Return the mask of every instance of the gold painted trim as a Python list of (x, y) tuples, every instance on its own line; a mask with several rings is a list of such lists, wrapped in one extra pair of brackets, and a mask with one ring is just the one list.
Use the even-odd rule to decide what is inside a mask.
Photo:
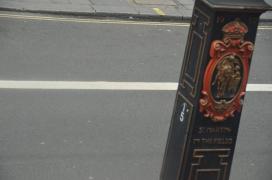
[[(220, 158), (220, 165), (224, 166), (224, 168), (220, 169), (220, 171), (223, 170), (223, 179), (221, 180), (226, 180), (227, 170), (229, 163), (223, 158), (226, 158), (230, 156), (231, 154), (231, 149), (227, 148), (228, 149), (194, 149), (192, 156), (192, 158), (198, 158), (198, 162), (196, 163), (192, 163), (190, 170), (189, 179), (191, 179), (192, 175), (192, 167), (198, 165), (202, 164), (200, 163), (203, 157), (205, 157), (205, 155), (199, 155), (196, 153), (204, 152), (202, 153), (209, 152), (226, 152), (226, 153), (219, 155), (221, 154), (216, 155)], [(204, 169), (208, 171), (210, 170), (214, 170), (214, 168), (212, 169)], [(216, 179), (219, 180), (219, 179), (220, 178)]]
[[(188, 128), (187, 132), (186, 143), (185, 143), (186, 145), (183, 154), (184, 158), (182, 160), (181, 165), (180, 163), (179, 173), (176, 180), (177, 180), (181, 179), (179, 178), (185, 173), (181, 172), (181, 167), (185, 165), (187, 163), (188, 157), (184, 155), (187, 154), (189, 150), (189, 147), (186, 146), (189, 144), (192, 137), (192, 129)], [(196, 6), (194, 9), (194, 13), (192, 14), (195, 14), (195, 11), (199, 11), (200, 13), (201, 14), (207, 18), (207, 22), (205, 23), (204, 24), (204, 30), (205, 38), (203, 44), (206, 44), (208, 34), (208, 30), (206, 33), (205, 30), (207, 25), (208, 26), (210, 23), (210, 17), (205, 13), (198, 8)], [(184, 76), (185, 66), (182, 67), (184, 67), (182, 72), (181, 79), (185, 79)], [(189, 123), (188, 127), (190, 127), (191, 124), (195, 122), (195, 118), (194, 120), (193, 117)], [(190, 93), (191, 97), (195, 98), (196, 92), (193, 93), (192, 95), (192, 92)], [(181, 84), (181, 87), (185, 88), (185, 86), (181, 80), (180, 86)], [(190, 32), (188, 33), (192, 34), (192, 32), (191, 32), (193, 28), (194, 27), (190, 26)], [(199, 76), (197, 79), (197, 83), (199, 80)], [(202, 54), (204, 53), (204, 48), (201, 49), (203, 49), (203, 53)], [(183, 60), (187, 60), (186, 58)], [(201, 67), (201, 63), (200, 66), (198, 67)], [(185, 63), (186, 62), (182, 63), (185, 64)], [(187, 47), (190, 48), (192, 47)], [(186, 51), (187, 53), (187, 48)], [(195, 88), (196, 90), (196, 87)]]
[[(197, 62), (195, 70), (193, 74), (193, 77), (188, 74), (188, 72), (185, 72), (185, 76), (186, 76), (194, 82), (195, 82), (195, 81), (197, 77), (196, 77), (198, 73), (197, 70), (200, 68), (198, 67), (200, 63), (199, 64), (199, 60), (202, 54), (202, 50), (203, 48), (199, 51), (198, 50), (197, 57)], [(200, 41), (200, 47), (203, 47), (203, 35), (202, 37), (198, 32), (194, 31), (192, 33), (192, 38), (193, 40), (195, 36), (199, 37)], [(189, 50), (188, 56), (190, 56), (192, 49), (191, 47)], [(186, 66), (185, 70), (188, 67), (189, 63), (189, 62), (188, 60)], [(192, 46), (193, 41), (192, 39), (190, 47), (191, 46)]]
[[(190, 36), (188, 39), (187, 44), (189, 44), (185, 51), (186, 53), (184, 57), (185, 62), (183, 63), (181, 75), (181, 79), (180, 84), (182, 88), (185, 88), (185, 84), (189, 85), (189, 86), (191, 89), (190, 96), (194, 98), (195, 99), (197, 86), (198, 86), (200, 69), (203, 62), (203, 58), (204, 54), (205, 46), (207, 39), (207, 33), (208, 35), (207, 28), (208, 24), (209, 26), (210, 21), (210, 17), (205, 13), (198, 8), (195, 8), (193, 17), (192, 24), (190, 27), (190, 32), (189, 30)], [(187, 73), (185, 71), (188, 66), (189, 62), (189, 58), (192, 46), (193, 40), (194, 35), (198, 35), (199, 38), (200, 36), (201, 42), (201, 46), (200, 44), (201, 49), (198, 52), (198, 57), (196, 61), (196, 66), (194, 74), (194, 77), (192, 77)], [(191, 27), (196, 25), (196, 21), (199, 16), (199, 15), (195, 13), (197, 12), (207, 18), (205, 19), (207, 20), (203, 21), (203, 26), (202, 33), (205, 35), (200, 35), (199, 33), (194, 30), (195, 31), (192, 31), (193, 27)], [(193, 80), (193, 85), (189, 82), (187, 81), (185, 77), (187, 77), (192, 80)]]

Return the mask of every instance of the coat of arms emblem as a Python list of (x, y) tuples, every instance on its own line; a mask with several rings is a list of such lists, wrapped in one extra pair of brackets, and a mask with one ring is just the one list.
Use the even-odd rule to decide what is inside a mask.
[(249, 61), (251, 57), (253, 50), (253, 43), (244, 39), (245, 35), (248, 31), (248, 29), (246, 25), (238, 19), (228, 23), (224, 26), (222, 30), (224, 35), (222, 40), (216, 40), (212, 42), (210, 50), (210, 54), (211, 58), (205, 72), (202, 92), (202, 96), (200, 100), (200, 111), (204, 113), (204, 116), (210, 118), (216, 122), (225, 120), (229, 117), (233, 117), (235, 112), (241, 110), (242, 104), (242, 99), (245, 94), (246, 85), (248, 76), (249, 66)]

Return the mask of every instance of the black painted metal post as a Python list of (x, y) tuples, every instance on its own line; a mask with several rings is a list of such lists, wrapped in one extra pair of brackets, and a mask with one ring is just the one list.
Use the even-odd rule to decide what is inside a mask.
[(230, 171), (237, 135), (245, 91), (258, 24), (260, 14), (272, 8), (261, 0), (197, 0), (194, 8), (191, 25), (188, 38), (175, 104), (161, 174), (161, 180), (225, 180), (229, 179)]

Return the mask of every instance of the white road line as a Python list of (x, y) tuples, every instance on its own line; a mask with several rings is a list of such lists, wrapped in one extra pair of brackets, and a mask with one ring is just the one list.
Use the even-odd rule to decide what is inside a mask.
[(48, 90), (52, 89), (61, 90), (176, 90), (177, 88), (177, 83), (167, 83), (145, 82), (116, 82), (94, 81), (41, 81), (12, 81), (0, 80), (0, 89), (43, 89)]
[(247, 87), (247, 91), (260, 91), (265, 92), (265, 91), (269, 92), (270, 91), (271, 93), (272, 89), (272, 84), (248, 84)]
[[(131, 90), (154, 91), (176, 91), (178, 84), (173, 82), (117, 82), (95, 81), (18, 81), (0, 80), (0, 89), (20, 89), (55, 90)], [(265, 92), (269, 91), (270, 93), (272, 90), (272, 84), (248, 84), (247, 91), (261, 91)]]

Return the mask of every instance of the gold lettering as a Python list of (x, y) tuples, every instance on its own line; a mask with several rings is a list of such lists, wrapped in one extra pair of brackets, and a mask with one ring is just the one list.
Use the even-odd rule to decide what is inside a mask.
[(198, 145), (231, 145), (233, 143), (233, 139), (231, 138), (203, 138), (199, 139), (193, 139), (193, 144)]
[(231, 133), (232, 131), (232, 129), (228, 127), (199, 127), (198, 132), (198, 134), (224, 134)]

